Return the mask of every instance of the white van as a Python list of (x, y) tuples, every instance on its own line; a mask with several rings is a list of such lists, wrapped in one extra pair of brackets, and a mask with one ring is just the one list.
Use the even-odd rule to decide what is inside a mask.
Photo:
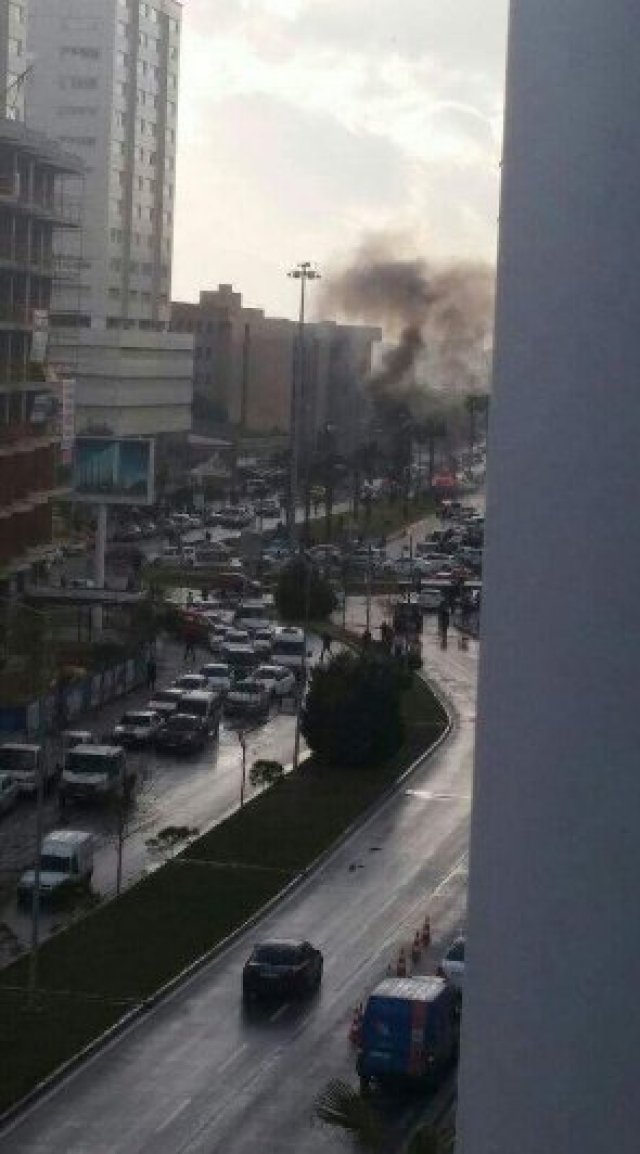
[(307, 659), (305, 631), (298, 627), (281, 627), (276, 633), (271, 652), (271, 663), (287, 668), (295, 672), (297, 676), (303, 676), (306, 672)]
[(125, 796), (130, 794), (135, 784), (136, 772), (128, 763), (124, 749), (120, 746), (100, 745), (87, 745), (76, 747), (69, 751), (60, 784), (60, 802), (63, 807), (69, 801), (105, 800), (113, 796), (118, 796), (124, 791)]
[[(52, 831), (43, 841), (41, 850), (39, 887), (41, 896), (45, 899), (54, 895), (71, 882), (88, 882), (92, 876), (94, 861), (94, 839), (91, 833), (77, 830), (64, 829)], [(32, 868), (23, 873), (18, 883), (18, 902), (26, 902), (30, 900), (35, 888), (36, 870)]]
[(58, 773), (58, 769), (52, 758), (48, 757), (46, 751), (42, 746), (34, 744), (12, 743), (4, 743), (0, 748), (0, 772), (9, 773), (14, 781), (18, 784), (21, 793), (31, 796), (37, 796), (40, 773), (43, 777), (43, 784), (45, 792), (52, 786)]

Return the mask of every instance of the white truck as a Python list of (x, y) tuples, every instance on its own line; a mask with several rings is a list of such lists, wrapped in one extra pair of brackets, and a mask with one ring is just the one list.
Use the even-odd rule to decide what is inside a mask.
[(45, 792), (47, 792), (55, 782), (59, 769), (42, 745), (11, 742), (0, 745), (0, 771), (10, 774), (12, 779), (19, 787), (21, 793), (33, 797), (37, 796), (40, 774)]
[(136, 779), (136, 771), (128, 762), (123, 747), (115, 745), (81, 745), (71, 749), (68, 753), (60, 782), (59, 793), (60, 803), (63, 808), (68, 802), (103, 802), (115, 797), (128, 798), (133, 790)]
[[(53, 831), (44, 838), (41, 848), (39, 886), (40, 896), (45, 901), (61, 896), (63, 891), (75, 883), (88, 883), (92, 876), (94, 860), (94, 840), (92, 834), (80, 830), (62, 829)], [(36, 879), (36, 869), (32, 868), (23, 873), (18, 883), (17, 894), (19, 903), (28, 904), (31, 900), (35, 891)]]

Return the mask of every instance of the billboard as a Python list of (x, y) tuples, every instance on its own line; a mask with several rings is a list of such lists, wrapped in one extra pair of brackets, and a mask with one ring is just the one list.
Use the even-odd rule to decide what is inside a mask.
[(92, 437), (76, 437), (75, 445), (73, 475), (74, 499), (98, 504), (133, 505), (146, 505), (154, 503), (154, 441), (150, 439), (134, 438)]

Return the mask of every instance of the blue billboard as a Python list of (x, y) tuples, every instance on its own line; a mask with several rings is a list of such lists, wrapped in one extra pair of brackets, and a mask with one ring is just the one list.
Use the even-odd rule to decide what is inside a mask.
[(78, 437), (75, 444), (73, 478), (74, 498), (98, 504), (124, 504), (145, 505), (153, 503), (154, 491), (154, 441), (150, 439), (101, 437)]

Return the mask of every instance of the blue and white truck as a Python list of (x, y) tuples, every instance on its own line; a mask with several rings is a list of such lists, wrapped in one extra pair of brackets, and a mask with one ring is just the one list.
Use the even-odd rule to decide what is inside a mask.
[(455, 993), (446, 981), (436, 976), (413, 977), (384, 979), (372, 992), (365, 1005), (357, 1067), (362, 1092), (368, 1091), (372, 1084), (400, 1089), (423, 1085), (435, 1085), (457, 1059), (459, 1034), (459, 1015)]

